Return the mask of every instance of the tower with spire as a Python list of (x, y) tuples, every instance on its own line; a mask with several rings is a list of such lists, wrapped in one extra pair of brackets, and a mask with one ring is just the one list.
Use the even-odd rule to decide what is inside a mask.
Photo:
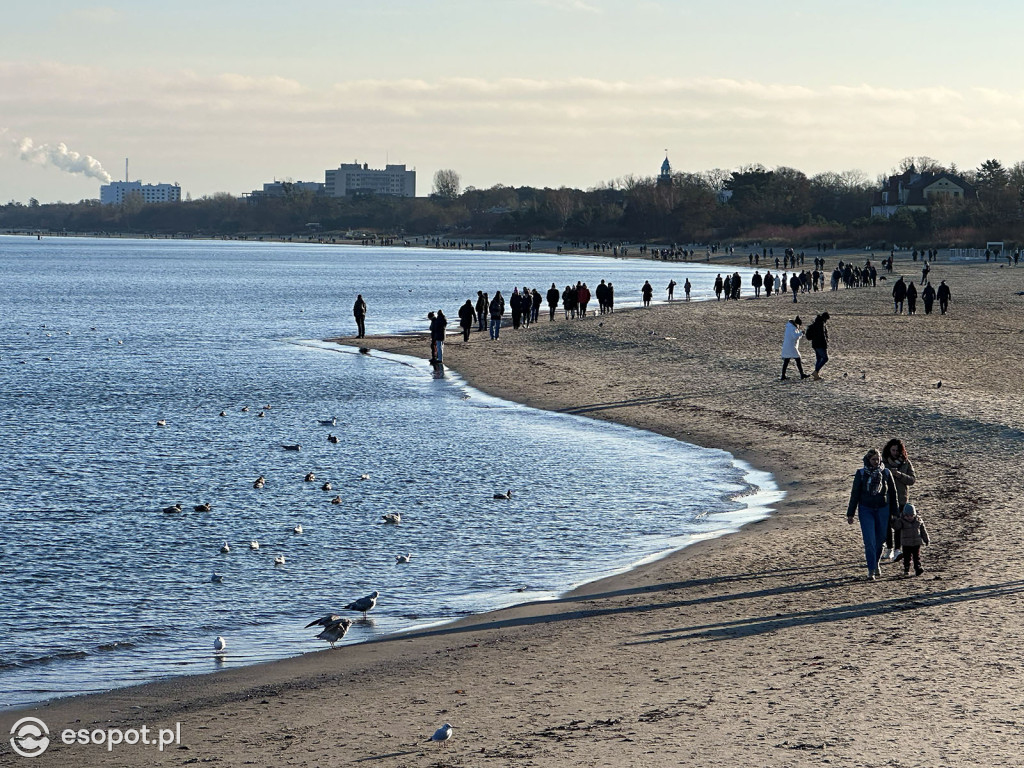
[(671, 185), (672, 179), (672, 169), (667, 154), (667, 148), (666, 151), (666, 156), (661, 166), (661, 170), (658, 179), (658, 185)]

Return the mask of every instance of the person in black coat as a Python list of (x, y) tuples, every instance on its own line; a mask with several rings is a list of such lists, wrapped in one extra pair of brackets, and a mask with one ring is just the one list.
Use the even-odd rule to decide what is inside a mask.
[(461, 306), (458, 312), (460, 320), (460, 325), (462, 329), (465, 343), (469, 341), (470, 333), (475, 317), (475, 309), (471, 300), (469, 299)]
[(353, 307), (353, 313), (357, 326), (357, 338), (361, 338), (365, 337), (365, 319), (367, 308), (366, 302), (359, 293)]
[(937, 290), (937, 297), (939, 302), (940, 312), (941, 314), (945, 314), (948, 308), (948, 305), (951, 298), (951, 293), (949, 288), (946, 284), (944, 280), (942, 280)]
[(922, 292), (921, 295), (924, 305), (925, 314), (931, 314), (934, 301), (936, 296), (936, 292), (930, 282), (928, 282)]
[(489, 299), (487, 294), (478, 290), (478, 297), (476, 305), (476, 309), (478, 324), (478, 330), (482, 332), (486, 329), (487, 320), (489, 309)]
[(560, 293), (554, 282), (548, 290), (546, 297), (549, 308), (549, 322), (554, 320), (555, 313), (560, 297)]
[(810, 342), (815, 354), (816, 361), (812, 376), (814, 380), (821, 380), (819, 372), (828, 361), (828, 332), (826, 324), (831, 315), (826, 311), (818, 315), (807, 328), (805, 336)]
[(907, 295), (907, 286), (902, 276), (896, 282), (893, 287), (892, 293), (894, 305), (894, 314), (898, 313), (903, 314), (903, 305)]
[(512, 318), (512, 323), (513, 329), (518, 329), (521, 321), (522, 305), (522, 298), (517, 288), (514, 288), (509, 300), (509, 306)]
[(906, 294), (907, 309), (908, 315), (916, 314), (916, 304), (918, 293), (914, 284), (912, 281), (907, 285)]

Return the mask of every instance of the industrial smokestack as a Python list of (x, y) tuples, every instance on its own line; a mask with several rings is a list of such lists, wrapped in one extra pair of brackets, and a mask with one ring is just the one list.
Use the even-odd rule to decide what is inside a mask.
[(107, 184), (111, 181), (111, 177), (98, 160), (88, 155), (82, 155), (77, 152), (69, 150), (63, 142), (53, 146), (46, 144), (36, 146), (31, 138), (24, 138), (18, 144), (21, 159), (26, 161), (45, 166), (50, 165), (69, 173), (79, 173), (89, 177), (96, 178)]

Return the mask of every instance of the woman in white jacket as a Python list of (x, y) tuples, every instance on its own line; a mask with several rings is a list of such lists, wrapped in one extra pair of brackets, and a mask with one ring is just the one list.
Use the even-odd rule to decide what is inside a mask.
[(795, 360), (801, 379), (809, 378), (809, 374), (803, 372), (799, 346), (799, 341), (804, 335), (801, 318), (798, 316), (787, 322), (785, 327), (784, 338), (781, 354), (783, 360), (781, 380), (787, 380), (786, 372), (791, 360)]

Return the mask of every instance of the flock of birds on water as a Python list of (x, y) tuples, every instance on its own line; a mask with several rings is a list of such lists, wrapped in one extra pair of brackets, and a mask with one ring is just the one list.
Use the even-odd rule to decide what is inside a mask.
[[(305, 628), (322, 627), (315, 638), (329, 643), (334, 649), (337, 642), (343, 639), (354, 622), (337, 614), (331, 613), (309, 623)], [(380, 594), (378, 590), (350, 602), (341, 609), (361, 613), (365, 622), (368, 612), (375, 608)], [(399, 525), (403, 521), (400, 511), (381, 514), (382, 523), (386, 525)], [(431, 741), (444, 742), (451, 737), (451, 724), (445, 724), (431, 737)], [(216, 655), (221, 656), (227, 651), (227, 640), (221, 635), (215, 639), (213, 648)], [(185, 509), (181, 502), (162, 508), (163, 513), (170, 515), (181, 514)], [(395, 554), (395, 565), (410, 564), (413, 553)], [(201, 513), (210, 512), (214, 507), (209, 501), (193, 505), (193, 511)], [(494, 500), (511, 500), (514, 492), (510, 489), (502, 493), (493, 493)], [(252, 488), (259, 489), (265, 487), (267, 480), (262, 474), (253, 481)], [(337, 426), (337, 417), (319, 419), (318, 424), (322, 426)], [(213, 583), (223, 583), (225, 574), (214, 571), (208, 580)], [(301, 451), (301, 444), (281, 444), (282, 451)], [(232, 550), (230, 543), (225, 541), (219, 550), (221, 554), (229, 554)], [(249, 542), (249, 551), (260, 551), (260, 545), (256, 538)], [(274, 565), (285, 565), (286, 559), (283, 554), (274, 557)], [(313, 482), (317, 480), (315, 473), (310, 471), (303, 478), (304, 482)], [(327, 481), (320, 486), (321, 490), (329, 492), (334, 490), (332, 483)], [(293, 535), (301, 535), (304, 531), (303, 526), (297, 523), (292, 530)], [(262, 418), (273, 406), (265, 405), (256, 414)], [(329, 433), (327, 437), (328, 442), (337, 444), (341, 438)], [(331, 504), (342, 504), (342, 499), (339, 494), (330, 499)], [(359, 481), (370, 480), (370, 473), (364, 473), (358, 476)], [(168, 422), (164, 418), (156, 422), (157, 427), (166, 427)], [(240, 411), (250, 412), (249, 406), (243, 406)], [(219, 416), (226, 417), (227, 411), (221, 411)], [(437, 738), (442, 732), (447, 735)]]

